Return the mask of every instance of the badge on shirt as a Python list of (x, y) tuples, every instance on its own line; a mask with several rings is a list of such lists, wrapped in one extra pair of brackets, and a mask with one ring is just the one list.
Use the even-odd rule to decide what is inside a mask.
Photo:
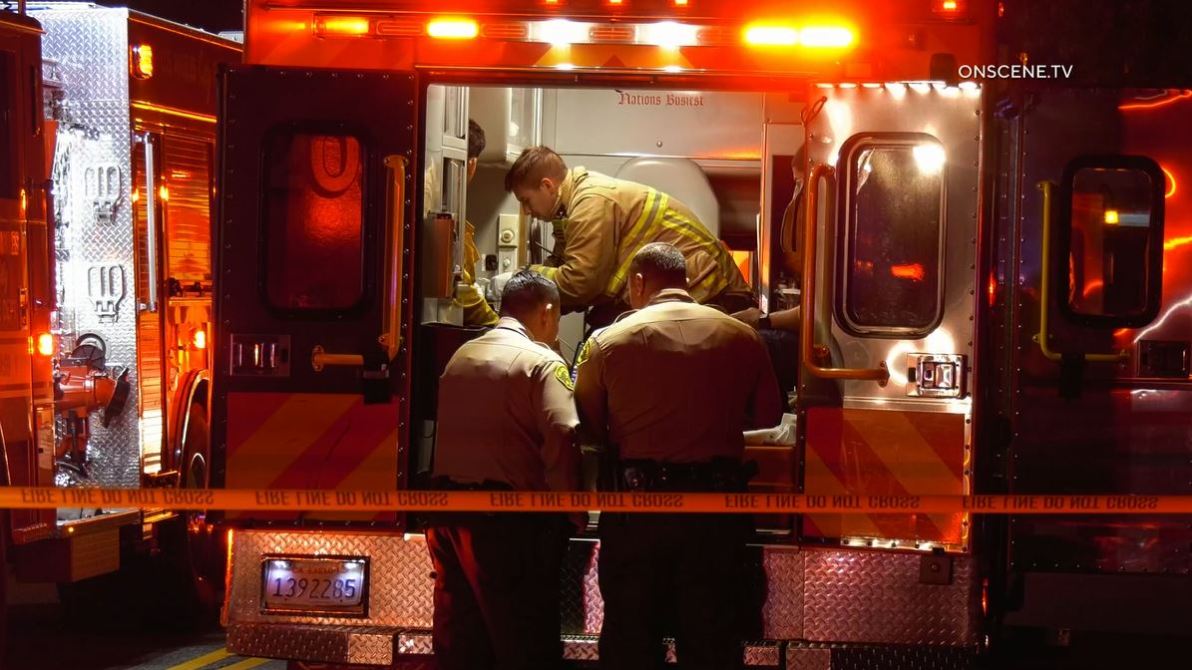
[(567, 368), (561, 364), (557, 364), (554, 369), (554, 376), (569, 390), (574, 392), (574, 384)]

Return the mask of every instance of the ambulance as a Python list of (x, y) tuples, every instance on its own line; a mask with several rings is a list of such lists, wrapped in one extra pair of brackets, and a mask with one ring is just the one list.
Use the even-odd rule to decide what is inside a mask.
[[(1192, 493), (1188, 448), (1192, 440), (1192, 233), (1185, 190), (1192, 102), (1186, 89), (1092, 86), (1070, 62), (1034, 62), (1013, 30), (1047, 15), (1019, 3), (919, 0), (884, 2), (721, 2), (714, 0), (509, 0), (379, 1), (248, 0), (244, 62), (221, 77), (212, 385), (212, 485), (236, 489), (415, 490), (434, 455), (436, 378), (453, 350), (472, 336), (453, 298), (464, 264), (464, 220), (474, 223), (482, 261), (471, 272), (483, 282), (549, 253), (553, 224), (527, 218), (503, 187), (503, 175), (523, 148), (545, 143), (574, 165), (654, 186), (685, 202), (737, 257), (766, 312), (799, 306), (803, 329), (788, 353), (799, 372), (790, 387), (795, 439), (747, 448), (759, 468), (751, 489), (898, 505), (909, 496), (986, 493), (1087, 495)], [(815, 514), (758, 517), (753, 551), (757, 616), (741, 656), (748, 666), (768, 668), (966, 668), (1007, 640), (1042, 634), (1060, 640), (1107, 631), (1187, 635), (1191, 528), (1185, 518), (1104, 513), (1077, 517), (946, 514)], [(432, 667), (432, 570), (418, 515), (303, 512), (227, 513), (230, 565), (223, 616), (231, 652), (316, 665)], [(603, 610), (597, 582), (600, 549), (591, 528), (571, 541), (562, 589), (564, 655), (577, 666), (595, 661)], [(466, 168), (469, 118), (483, 126), (488, 141), (470, 185)], [(582, 316), (567, 316), (560, 343), (569, 359), (583, 336)]]

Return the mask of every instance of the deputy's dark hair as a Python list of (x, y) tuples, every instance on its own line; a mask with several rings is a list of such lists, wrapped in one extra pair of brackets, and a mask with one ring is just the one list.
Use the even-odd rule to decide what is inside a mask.
[(660, 242), (656, 242), (645, 245), (636, 252), (632, 258), (630, 265), (630, 275), (641, 273), (648, 282), (660, 284), (663, 288), (686, 288), (687, 284), (685, 259), (681, 252), (673, 245)]
[(548, 147), (539, 145), (525, 149), (519, 156), (506, 174), (504, 184), (506, 192), (512, 192), (517, 186), (535, 186), (544, 178), (552, 178), (560, 181), (566, 176), (567, 170), (565, 161), (554, 151)]
[(545, 304), (560, 305), (559, 292), (556, 284), (550, 279), (543, 275), (528, 269), (523, 269), (512, 276), (506, 283), (502, 291), (500, 312), (502, 316), (511, 316), (516, 318), (529, 313)]
[(468, 128), (468, 137), (467, 158), (471, 159), (478, 158), (486, 146), (486, 137), (485, 132), (481, 126), (473, 119), (469, 119)]

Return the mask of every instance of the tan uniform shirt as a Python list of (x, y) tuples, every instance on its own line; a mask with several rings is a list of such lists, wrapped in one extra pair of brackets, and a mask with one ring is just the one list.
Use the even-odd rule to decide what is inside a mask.
[(579, 454), (573, 438), (577, 420), (568, 370), (559, 355), (531, 339), (519, 321), (504, 316), (493, 330), (462, 345), (450, 360), (440, 380), (436, 440), (433, 474), (462, 483), (477, 483), (489, 480), (507, 483), (519, 490), (573, 490), (577, 487)]
[(618, 321), (593, 335), (581, 353), (575, 392), (576, 401), (585, 427), (618, 447), (622, 459), (649, 459), (668, 462), (699, 462), (722, 456), (739, 458), (744, 450), (743, 430), (777, 425), (782, 417), (778, 387), (765, 346), (751, 327), (713, 308), (694, 304), (692, 297), (683, 290), (669, 289), (660, 292), (646, 308), (623, 315)]
[(665, 242), (676, 246), (687, 260), (688, 290), (698, 303), (706, 303), (726, 294), (735, 294), (752, 301), (751, 290), (724, 245), (702, 225), (693, 212), (682, 202), (645, 185), (617, 179), (577, 167), (570, 170), (560, 187), (560, 216), (564, 218), (561, 237), (556, 233), (556, 247), (546, 265), (530, 267), (555, 281), (562, 296), (562, 306), (565, 311), (575, 311), (606, 303), (627, 302), (629, 263), (636, 251), (648, 243)]

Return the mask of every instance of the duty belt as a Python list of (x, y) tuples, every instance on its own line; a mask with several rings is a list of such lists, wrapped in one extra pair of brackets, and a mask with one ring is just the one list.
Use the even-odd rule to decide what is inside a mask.
[(618, 465), (617, 485), (623, 490), (632, 491), (734, 492), (746, 490), (748, 482), (757, 472), (757, 464), (753, 462), (743, 463), (733, 458), (718, 458), (710, 461), (690, 463), (679, 463), (637, 459), (622, 459)]

